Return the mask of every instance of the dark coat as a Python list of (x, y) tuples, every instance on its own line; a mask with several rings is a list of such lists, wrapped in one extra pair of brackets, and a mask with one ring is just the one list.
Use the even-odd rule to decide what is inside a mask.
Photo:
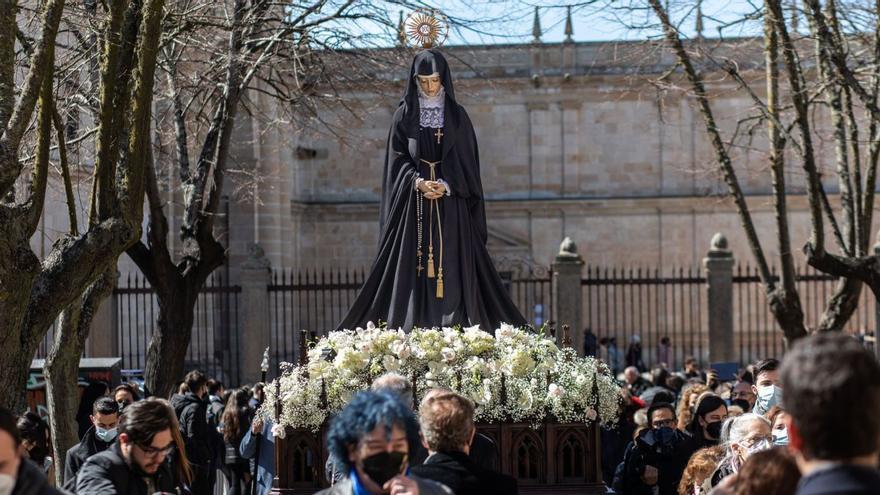
[(26, 458), (22, 458), (18, 471), (14, 488), (11, 495), (62, 495), (66, 493), (51, 487), (46, 477), (41, 468)]
[(174, 406), (178, 419), (181, 433), (186, 444), (186, 450), (189, 461), (193, 464), (200, 466), (209, 466), (214, 457), (213, 448), (216, 444), (216, 430), (212, 430), (207, 421), (207, 415), (208, 403), (189, 391)]
[(654, 466), (658, 472), (658, 485), (660, 495), (677, 495), (679, 482), (692, 453), (692, 443), (687, 435), (678, 430), (671, 430), (669, 438), (661, 439), (660, 430), (650, 429), (643, 431), (628, 447), (622, 464), (615, 476), (615, 489), (624, 495), (652, 493), (652, 487), (645, 484), (642, 479), (646, 466)]
[[(457, 495), (444, 485), (414, 476), (408, 476), (418, 483), (420, 495)], [(335, 484), (330, 487), (315, 493), (315, 495), (355, 495), (354, 484), (351, 478), (345, 476), (341, 481)]]
[(180, 431), (185, 442), (186, 452), (193, 469), (193, 475), (192, 492), (197, 495), (207, 495), (212, 493), (214, 483), (216, 478), (215, 465), (219, 451), (222, 449), (222, 439), (216, 429), (207, 422), (208, 401), (200, 398), (191, 392), (187, 392), (175, 408), (179, 421)]
[(118, 443), (114, 443), (110, 448), (89, 458), (82, 467), (77, 475), (76, 493), (80, 495), (90, 495), (94, 494), (109, 495), (151, 495), (157, 491), (177, 493), (177, 489), (173, 477), (171, 467), (167, 462), (162, 464), (159, 469), (152, 477), (155, 485), (153, 491), (148, 491), (148, 486), (144, 479), (143, 474), (130, 467), (123, 457)]
[(852, 465), (838, 465), (809, 474), (801, 479), (796, 494), (801, 495), (872, 495), (880, 493), (880, 471), (872, 468)]
[(415, 466), (411, 468), (411, 473), (419, 477), (435, 481), (443, 484), (450, 488), (456, 495), (514, 495), (518, 493), (517, 480), (511, 477), (494, 471), (485, 469), (477, 464), (466, 454), (462, 452), (448, 452), (446, 453), (436, 453), (429, 456), (421, 466)]
[(81, 441), (68, 450), (65, 457), (65, 463), (63, 488), (68, 491), (74, 491), (76, 487), (76, 480), (77, 474), (82, 466), (88, 458), (107, 449), (112, 443), (107, 443), (102, 441), (96, 437), (94, 425), (92, 428), (88, 429)]

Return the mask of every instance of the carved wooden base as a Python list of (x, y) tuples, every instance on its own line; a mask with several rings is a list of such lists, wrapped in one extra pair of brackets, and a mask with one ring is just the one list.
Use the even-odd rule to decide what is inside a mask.
[[(524, 423), (478, 424), (478, 430), (495, 441), (501, 472), (515, 477), (518, 481), (520, 494), (604, 494), (606, 490), (602, 482), (600, 456), (599, 434), (596, 425), (546, 423), (536, 430)], [(327, 428), (322, 428), (319, 434), (303, 430), (288, 430), (285, 440), (276, 439), (276, 476), (273, 494), (299, 495), (311, 494), (330, 485), (323, 474), (327, 454), (325, 438)]]

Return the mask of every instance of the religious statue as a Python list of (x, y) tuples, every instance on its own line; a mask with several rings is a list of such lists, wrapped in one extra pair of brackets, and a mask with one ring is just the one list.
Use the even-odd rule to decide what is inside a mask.
[(468, 113), (456, 100), (447, 60), (435, 47), (418, 52), (413, 61), (404, 96), (394, 114), (388, 140), (382, 186), (379, 251), (356, 301), (338, 328), (354, 328), (372, 322), (386, 321), (390, 328), (401, 327), (408, 331), (414, 327), (469, 326), (479, 324), (485, 331), (492, 331), (504, 323), (523, 325), (526, 321), (514, 305), (495, 268), (487, 249), (487, 228), (476, 138)]

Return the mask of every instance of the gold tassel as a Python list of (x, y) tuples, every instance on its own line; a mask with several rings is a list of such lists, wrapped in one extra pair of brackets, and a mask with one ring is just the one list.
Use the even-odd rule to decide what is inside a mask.
[(427, 265), (427, 278), (435, 278), (435, 269), (433, 251), (433, 247), (430, 245), (429, 250)]
[(439, 274), (437, 279), (436, 298), (441, 299), (444, 297), (444, 288), (442, 268), (441, 266), (439, 269)]

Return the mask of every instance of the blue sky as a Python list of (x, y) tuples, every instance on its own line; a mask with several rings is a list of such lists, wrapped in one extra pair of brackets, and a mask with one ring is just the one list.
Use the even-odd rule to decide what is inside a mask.
[[(564, 30), (566, 7), (572, 5), (574, 41), (640, 40), (660, 34), (654, 26), (656, 19), (647, 8), (647, 2), (643, 0), (628, 0), (612, 2), (597, 2), (590, 4), (579, 2), (480, 0), (476, 1), (449, 0), (429, 3), (444, 11), (448, 16), (478, 20), (472, 28), (453, 29), (447, 43), (456, 45), (469, 44), (520, 43), (531, 41), (534, 9), (538, 5), (543, 34), (542, 39), (546, 42), (560, 42), (564, 40)], [(754, 4), (744, 0), (705, 0), (703, 4), (704, 24), (704, 37), (718, 37), (718, 27), (755, 10)], [(671, 0), (673, 18), (681, 22), (681, 29), (688, 37), (695, 34), (695, 1), (677, 1)], [(757, 34), (759, 26), (753, 22), (748, 26), (727, 26), (723, 32), (726, 37)]]

